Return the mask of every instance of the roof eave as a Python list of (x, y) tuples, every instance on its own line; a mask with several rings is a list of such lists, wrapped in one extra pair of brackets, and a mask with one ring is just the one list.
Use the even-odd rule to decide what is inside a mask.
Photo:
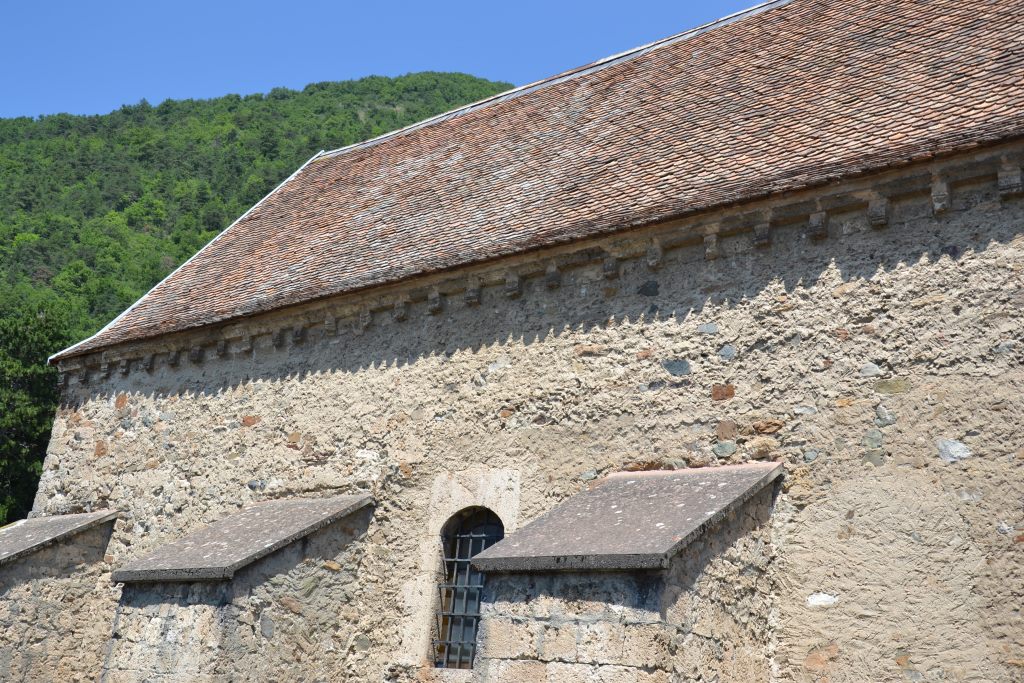
[(279, 191), (289, 182), (297, 176), (311, 163), (324, 154), (324, 150), (320, 150), (306, 161), (295, 171), (218, 234), (191, 257), (176, 268), (131, 305), (94, 334), (50, 356), (47, 360), (47, 365), (53, 365), (62, 360), (87, 353), (92, 353), (109, 346), (101, 346), (97, 348), (84, 348), (89, 342), (98, 337), (114, 326), (138, 306), (155, 291), (208, 249), (236, 225), (248, 216), (270, 197)]

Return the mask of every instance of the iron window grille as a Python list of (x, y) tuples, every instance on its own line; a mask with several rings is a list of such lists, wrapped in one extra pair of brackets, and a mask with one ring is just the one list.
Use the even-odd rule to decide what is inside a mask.
[(484, 508), (471, 508), (450, 520), (442, 536), (444, 579), (439, 585), (439, 609), (437, 615), (437, 636), (433, 644), (435, 668), (471, 669), (476, 652), (476, 639), (479, 626), (484, 575), (471, 566), (471, 558), (502, 539), (504, 534), (503, 524), (495, 514)]

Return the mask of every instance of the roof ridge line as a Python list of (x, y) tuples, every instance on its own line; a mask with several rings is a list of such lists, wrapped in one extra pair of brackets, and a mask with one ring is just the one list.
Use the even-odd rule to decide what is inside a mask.
[(684, 40), (692, 38), (714, 29), (789, 3), (794, 0), (768, 0), (679, 33), (638, 46), (518, 87), (488, 97), (433, 116), (399, 129), (382, 134), (376, 137), (324, 152), (317, 156), (332, 157), (372, 146), (428, 126), (461, 116), (497, 103), (517, 98), (538, 90), (601, 70)]
[(194, 254), (163, 278), (130, 306), (95, 333), (84, 339), (68, 347), (49, 356), (46, 364), (53, 364), (57, 358), (73, 352), (79, 347), (86, 344), (112, 327), (137, 307), (165, 282), (175, 275), (203, 253), (232, 228), (244, 219), (266, 200), (282, 188), (293, 179), (312, 162), (324, 154), (324, 150), (320, 150), (306, 161), (296, 170), (237, 218), (228, 226), (222, 230)]

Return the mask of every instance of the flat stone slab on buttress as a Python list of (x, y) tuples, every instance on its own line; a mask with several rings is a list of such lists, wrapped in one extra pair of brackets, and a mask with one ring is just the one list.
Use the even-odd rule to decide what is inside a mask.
[(518, 572), (564, 570), (616, 570), (665, 568), (674, 556), (708, 527), (744, 502), (782, 474), (783, 466), (778, 463), (753, 463), (741, 465), (664, 471), (616, 473), (598, 482), (592, 489), (576, 495), (473, 558), (473, 565), (481, 571)]
[(374, 499), (368, 494), (314, 499), (284, 499), (258, 503), (171, 543), (160, 547), (156, 551), (113, 572), (112, 580), (116, 582), (228, 580), (239, 569), (372, 503)]
[(46, 516), (21, 520), (0, 528), (0, 565), (6, 564), (46, 546), (87, 530), (95, 526), (115, 519), (118, 515), (118, 511), (102, 510), (97, 512)]

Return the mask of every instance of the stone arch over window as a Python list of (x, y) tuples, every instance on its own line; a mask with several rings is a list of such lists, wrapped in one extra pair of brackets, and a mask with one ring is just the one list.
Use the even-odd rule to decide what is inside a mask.
[(472, 667), (476, 651), (476, 638), (479, 627), (484, 574), (474, 569), (471, 564), (472, 557), (504, 538), (504, 524), (495, 513), (485, 507), (469, 507), (453, 515), (443, 527), (441, 542), (443, 566), (443, 575), (438, 586), (439, 599), (435, 627), (437, 636), (433, 644), (434, 667), (443, 668), (468, 669)]

